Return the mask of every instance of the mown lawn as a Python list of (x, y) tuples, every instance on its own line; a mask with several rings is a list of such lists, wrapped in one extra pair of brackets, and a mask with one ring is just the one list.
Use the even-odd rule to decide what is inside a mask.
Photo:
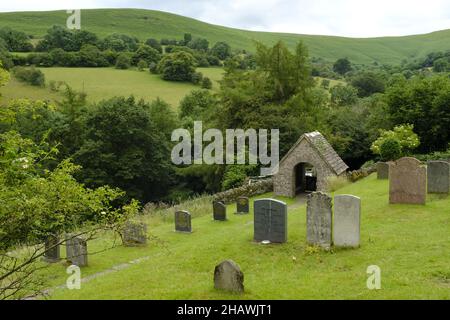
[[(289, 216), (288, 244), (264, 246), (253, 242), (253, 215), (241, 216), (233, 215), (234, 206), (228, 206), (228, 222), (213, 222), (210, 212), (194, 213), (200, 216), (193, 219), (193, 234), (176, 234), (172, 222), (153, 224), (153, 219), (149, 218), (149, 231), (160, 240), (144, 248), (128, 248), (120, 247), (90, 256), (90, 266), (82, 269), (83, 277), (141, 257), (148, 257), (148, 259), (125, 269), (102, 276), (83, 284), (81, 290), (58, 289), (52, 293), (50, 299), (450, 299), (450, 197), (429, 196), (427, 206), (401, 205), (388, 205), (388, 181), (379, 181), (373, 176), (339, 190), (338, 194), (353, 194), (362, 197), (362, 207), (361, 248), (353, 250), (318, 251), (306, 245), (305, 205), (288, 210)], [(232, 259), (239, 264), (245, 276), (245, 294), (241, 296), (216, 291), (213, 287), (213, 268), (224, 259)], [(366, 283), (368, 276), (365, 271), (369, 265), (378, 265), (381, 269), (382, 289), (377, 291), (367, 290)], [(50, 281), (49, 286), (65, 284), (65, 267), (62, 263), (48, 268), (45, 275)], [(111, 238), (105, 237), (89, 243), (89, 251), (98, 251), (111, 245)]]
[[(113, 68), (63, 68), (55, 67), (53, 68), (40, 68), (45, 75), (46, 79), (47, 87), (43, 88), (35, 87), (19, 82), (13, 78), (2, 90), (3, 102), (7, 102), (12, 99), (23, 98), (27, 98), (37, 100), (48, 100), (53, 101), (62, 99), (62, 95), (51, 91), (48, 87), (49, 81), (63, 81), (67, 83), (76, 90), (85, 92), (87, 93), (89, 102), (96, 102), (116, 96), (128, 96), (133, 95), (138, 99), (143, 99), (147, 101), (152, 101), (159, 97), (170, 104), (174, 109), (178, 108), (179, 103), (182, 98), (193, 90), (200, 89), (200, 86), (195, 86), (190, 83), (181, 83), (164, 81), (157, 75), (153, 75), (146, 71), (140, 72), (134, 69), (128, 70), (117, 70)], [(223, 68), (198, 68), (197, 70), (213, 80), (213, 91), (218, 88), (217, 82), (222, 78)]]

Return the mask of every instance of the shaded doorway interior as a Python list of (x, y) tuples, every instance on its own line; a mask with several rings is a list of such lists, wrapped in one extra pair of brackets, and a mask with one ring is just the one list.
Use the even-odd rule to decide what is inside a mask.
[(313, 192), (317, 190), (317, 172), (313, 166), (307, 163), (300, 163), (294, 168), (295, 178), (295, 194), (308, 193)]

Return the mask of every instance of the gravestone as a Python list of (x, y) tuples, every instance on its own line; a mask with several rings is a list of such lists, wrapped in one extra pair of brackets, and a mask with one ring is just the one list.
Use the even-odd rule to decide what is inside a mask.
[(389, 200), (391, 204), (426, 204), (427, 170), (420, 161), (414, 158), (406, 157), (393, 162), (390, 166), (389, 183), (390, 186), (389, 191)]
[(389, 164), (384, 162), (378, 162), (376, 166), (377, 172), (377, 179), (382, 180), (383, 180), (389, 179)]
[(60, 261), (60, 248), (59, 244), (60, 240), (58, 237), (54, 236), (50, 236), (46, 239), (45, 244), (45, 253), (43, 257), (43, 261), (50, 263), (55, 263), (59, 261)]
[(339, 195), (334, 197), (334, 213), (333, 236), (333, 242), (336, 247), (360, 247), (360, 229), (361, 207), (361, 199), (352, 195)]
[(230, 260), (226, 260), (221, 263), (215, 267), (214, 276), (214, 285), (215, 289), (229, 291), (235, 293), (244, 293), (244, 276), (240, 268), (234, 261)]
[(122, 238), (124, 246), (130, 247), (143, 246), (147, 244), (147, 225), (144, 223), (128, 221), (125, 224), (122, 231)]
[(427, 183), (428, 193), (438, 193), (445, 194), (449, 193), (450, 189), (450, 163), (445, 161), (429, 161), (427, 164)]
[(287, 205), (283, 202), (271, 199), (262, 199), (254, 201), (254, 240), (258, 242), (267, 241), (274, 243), (283, 243), (287, 242)]
[(88, 261), (87, 242), (86, 240), (79, 236), (74, 237), (73, 235), (66, 235), (66, 258), (71, 264), (76, 266), (83, 267), (88, 265)]
[(219, 201), (214, 201), (213, 204), (213, 216), (214, 220), (219, 221), (226, 221), (226, 207), (224, 203)]
[(332, 201), (331, 197), (324, 193), (320, 192), (314, 192), (307, 196), (307, 242), (311, 245), (319, 246), (327, 249), (331, 247), (332, 241)]
[(178, 232), (192, 233), (191, 220), (191, 215), (189, 212), (185, 211), (177, 211), (175, 214), (175, 230)]
[(247, 197), (239, 197), (237, 200), (236, 204), (237, 206), (237, 211), (236, 209), (237, 214), (248, 214), (249, 212), (249, 198)]

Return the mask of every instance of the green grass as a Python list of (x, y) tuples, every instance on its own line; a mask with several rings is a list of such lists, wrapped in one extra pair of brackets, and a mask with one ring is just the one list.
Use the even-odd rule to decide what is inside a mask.
[[(140, 72), (136, 70), (117, 70), (113, 68), (53, 68), (41, 68), (45, 75), (47, 84), (51, 81), (64, 81), (76, 90), (87, 92), (89, 102), (96, 102), (116, 96), (125, 96), (134, 95), (136, 98), (151, 101), (159, 97), (170, 104), (176, 109), (181, 99), (190, 92), (195, 89), (200, 89), (200, 87), (189, 83), (181, 83), (164, 81), (157, 75), (153, 75), (146, 71)], [(4, 103), (12, 99), (23, 98), (27, 98), (35, 100), (61, 100), (61, 94), (52, 92), (47, 88), (40, 88), (21, 83), (16, 80), (12, 79), (9, 84), (1, 89)], [(217, 89), (218, 85), (216, 81), (220, 80), (223, 72), (223, 68), (198, 68), (198, 70), (213, 80), (213, 90)]]
[[(228, 206), (228, 222), (213, 222), (209, 210), (204, 210), (205, 204), (195, 206), (203, 212), (194, 212), (193, 234), (176, 234), (171, 219), (153, 224), (153, 218), (148, 219), (150, 232), (164, 242), (164, 246), (154, 242), (144, 248), (129, 248), (119, 247), (90, 257), (90, 266), (82, 269), (83, 277), (141, 257), (149, 257), (149, 259), (126, 269), (103, 276), (83, 284), (81, 290), (59, 289), (52, 294), (51, 299), (377, 299), (450, 299), (450, 276), (448, 256), (450, 249), (449, 227), (450, 221), (450, 197), (429, 196), (426, 206), (388, 205), (388, 182), (377, 180), (374, 174), (368, 178), (340, 189), (337, 193), (358, 195), (362, 201), (361, 248), (352, 250), (316, 251), (306, 246), (305, 205), (288, 210), (289, 217), (288, 244), (264, 246), (253, 242), (253, 214), (242, 216), (233, 215), (234, 206)], [(225, 259), (232, 259), (240, 265), (245, 277), (245, 295), (239, 296), (217, 291), (213, 288), (213, 267)], [(378, 265), (381, 269), (382, 289), (377, 291), (367, 290), (366, 283), (368, 276), (365, 271), (369, 265)], [(65, 269), (63, 265), (53, 265), (45, 271), (51, 285), (65, 284)], [(111, 239), (106, 236), (89, 243), (89, 250), (95, 251), (110, 245)]]
[[(401, 37), (363, 38), (348, 38), (328, 36), (319, 36), (247, 31), (214, 25), (178, 15), (158, 11), (134, 9), (96, 9), (96, 10), (82, 10), (82, 28), (96, 33), (102, 37), (114, 33), (123, 33), (135, 36), (142, 40), (152, 37), (159, 39), (164, 38), (181, 39), (184, 33), (190, 33), (195, 37), (205, 37), (212, 43), (219, 41), (225, 41), (229, 43), (236, 49), (254, 50), (254, 40), (268, 44), (272, 44), (279, 40), (285, 41), (290, 47), (294, 47), (299, 40), (303, 40), (308, 46), (312, 56), (321, 57), (330, 61), (334, 61), (338, 58), (347, 57), (356, 63), (371, 63), (375, 61), (392, 64), (399, 63), (406, 58), (419, 57), (434, 51), (442, 51), (450, 49), (450, 30), (435, 32), (430, 34)], [(6, 26), (23, 31), (38, 38), (43, 36), (52, 25), (65, 25), (68, 16), (65, 11), (54, 11), (50, 12), (32, 12), (0, 13), (0, 27)]]

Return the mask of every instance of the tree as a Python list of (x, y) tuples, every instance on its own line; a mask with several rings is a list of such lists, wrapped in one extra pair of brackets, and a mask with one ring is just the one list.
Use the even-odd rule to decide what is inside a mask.
[(87, 45), (83, 46), (79, 53), (79, 60), (80, 66), (87, 67), (105, 67), (109, 65), (108, 61), (106, 59), (103, 55), (101, 51), (95, 46), (91, 45)]
[(140, 60), (137, 65), (139, 71), (142, 71), (148, 68), (148, 63), (144, 60)]
[(195, 61), (194, 57), (190, 54), (186, 52), (182, 51), (178, 52), (167, 54), (162, 58), (158, 66), (159, 73), (164, 80), (175, 81), (191, 81), (193, 72), (195, 74)]
[(201, 84), (202, 88), (205, 89), (212, 89), (213, 83), (212, 85), (212, 81), (207, 77), (203, 77)]
[(334, 72), (335, 72), (341, 75), (344, 75), (352, 70), (352, 66), (350, 60), (347, 58), (343, 58), (339, 59), (334, 63), (333, 68)]
[(163, 49), (159, 41), (155, 39), (151, 38), (147, 40), (146, 40), (145, 44), (148, 46), (149, 46), (156, 50), (161, 54), (163, 53)]
[(31, 43), (29, 37), (25, 33), (13, 30), (7, 27), (5, 27), (0, 29), (0, 37), (4, 40), (7, 50), (13, 52), (29, 52), (33, 50), (33, 46)]
[(160, 61), (161, 57), (160, 53), (155, 49), (147, 45), (143, 45), (139, 47), (139, 48), (133, 55), (132, 59), (133, 65), (137, 65), (138, 62), (142, 60), (146, 62), (148, 64), (153, 63), (157, 63)]
[(450, 70), (450, 66), (449, 59), (445, 58), (440, 58), (442, 59), (435, 60), (433, 64), (433, 71), (436, 72), (446, 72)]
[(137, 50), (138, 46), (139, 40), (134, 37), (131, 37), (127, 35), (121, 34), (112, 34), (103, 39), (100, 43), (100, 49), (105, 50), (110, 49), (118, 52), (122, 52), (126, 51), (129, 52), (133, 52)]
[(353, 87), (349, 85), (345, 85), (339, 84), (331, 88), (330, 93), (331, 91), (331, 103), (337, 106), (345, 106), (345, 105), (349, 106), (357, 102), (358, 100), (358, 91)]
[(187, 46), (192, 49), (194, 50), (205, 51), (205, 52), (207, 51), (209, 47), (209, 43), (207, 39), (201, 38), (196, 38), (191, 41), (187, 43)]
[(357, 75), (353, 78), (351, 82), (352, 86), (358, 90), (358, 96), (362, 98), (370, 96), (376, 93), (383, 93), (385, 90), (385, 82), (382, 76), (373, 72), (370, 71), (366, 72), (362, 72)]
[(409, 154), (419, 146), (420, 142), (418, 135), (412, 130), (414, 129), (413, 125), (401, 125), (396, 127), (392, 130), (382, 130), (379, 138), (375, 141), (373, 143), (371, 147), (372, 152), (381, 156), (385, 160), (397, 160), (391, 158), (395, 156), (399, 158)]
[(121, 53), (117, 58), (116, 63), (116, 69), (118, 69), (125, 70), (130, 68), (131, 64), (131, 59), (129, 55), (125, 53)]
[(211, 50), (211, 54), (215, 56), (221, 60), (225, 60), (229, 57), (231, 56), (231, 49), (230, 45), (225, 42), (217, 42), (213, 47)]
[(96, 187), (106, 185), (117, 187), (127, 192), (129, 198), (135, 198), (144, 202), (158, 199), (166, 193), (171, 183), (172, 167), (170, 153), (170, 142), (160, 130), (155, 120), (151, 118), (150, 106), (142, 102), (136, 103), (134, 98), (114, 98), (100, 103), (89, 111), (84, 118), (85, 128), (82, 138), (82, 146), (74, 156), (74, 161), (82, 166), (83, 170), (79, 175), (80, 179), (89, 187)]

